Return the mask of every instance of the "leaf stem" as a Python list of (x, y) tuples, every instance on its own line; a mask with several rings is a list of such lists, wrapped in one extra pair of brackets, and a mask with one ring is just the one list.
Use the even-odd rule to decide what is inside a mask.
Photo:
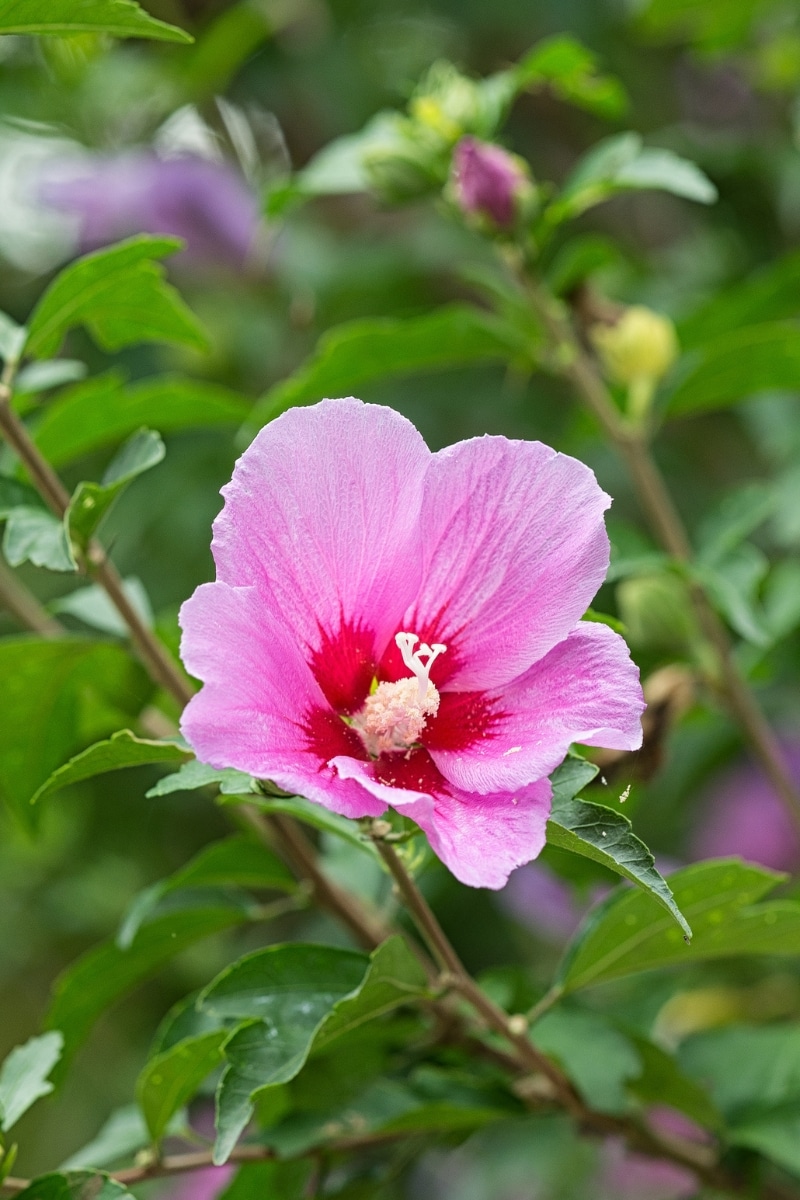
[[(615, 404), (593, 361), (581, 344), (563, 305), (517, 265), (518, 278), (549, 339), (556, 368), (574, 387), (584, 405), (595, 417), (608, 439), (627, 466), (645, 516), (662, 547), (679, 563), (690, 564), (694, 555), (690, 539), (664, 479), (653, 457), (645, 434), (626, 420)], [(794, 783), (786, 765), (779, 742), (759, 707), (736, 662), (728, 632), (702, 587), (695, 581), (690, 581), (689, 591), (701, 628), (716, 653), (720, 674), (719, 687), (731, 713), (739, 725), (752, 751), (796, 822), (800, 826), (800, 791)]]
[[(166, 691), (183, 707), (195, 693), (192, 685), (163, 645), (142, 620), (125, 593), (121, 578), (98, 541), (92, 538), (87, 549), (86, 570), (101, 585), (128, 627), (133, 645), (154, 682)], [(15, 364), (7, 363), (0, 381), (0, 431), (25, 467), (39, 493), (57, 517), (62, 520), (71, 499), (58, 475), (41, 453), (11, 403)]]

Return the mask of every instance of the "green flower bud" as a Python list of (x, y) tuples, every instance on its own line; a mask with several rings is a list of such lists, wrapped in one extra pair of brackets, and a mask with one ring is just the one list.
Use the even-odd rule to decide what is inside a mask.
[(657, 381), (663, 377), (678, 356), (679, 347), (674, 325), (670, 319), (643, 306), (628, 307), (619, 320), (613, 325), (594, 325), (590, 331), (590, 337), (608, 375), (618, 383), (630, 385), (642, 379)]
[(698, 635), (696, 623), (685, 583), (675, 574), (660, 572), (627, 579), (618, 584), (616, 595), (620, 617), (626, 628), (628, 639), (635, 648), (658, 652), (689, 653)]

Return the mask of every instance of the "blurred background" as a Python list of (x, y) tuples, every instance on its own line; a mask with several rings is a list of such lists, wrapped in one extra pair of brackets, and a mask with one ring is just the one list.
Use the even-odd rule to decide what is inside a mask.
[[(348, 318), (424, 314), (449, 299), (475, 296), (467, 277), (488, 258), (486, 246), (428, 201), (389, 210), (364, 195), (325, 198), (268, 219), (262, 197), (335, 137), (357, 131), (376, 111), (404, 105), (422, 73), (443, 57), (475, 76), (501, 69), (546, 35), (567, 32), (583, 40), (631, 95), (626, 116), (608, 123), (544, 95), (521, 97), (506, 128), (505, 142), (529, 161), (535, 179), (561, 181), (580, 154), (600, 137), (625, 127), (698, 162), (719, 188), (720, 202), (708, 209), (658, 192), (620, 196), (581, 220), (596, 239), (596, 285), (616, 301), (648, 304), (681, 322), (714, 294), (794, 249), (800, 234), (800, 7), (772, 0), (244, 0), (148, 0), (149, 12), (193, 32), (195, 45), (4, 37), (0, 44), (0, 308), (21, 323), (57, 268), (78, 253), (139, 231), (173, 233), (187, 239), (168, 272), (211, 335), (210, 354), (148, 347), (114, 357), (133, 381), (173, 369), (254, 400), (304, 361), (323, 332)], [(143, 799), (151, 780), (145, 771), (118, 773), (64, 793), (45, 809), (35, 841), (0, 816), (0, 1055), (35, 1032), (57, 973), (87, 947), (112, 934), (134, 895), (228, 828), (226, 818), (197, 792)], [(665, 864), (736, 851), (781, 869), (797, 867), (800, 852), (766, 783), (746, 761), (737, 732), (717, 707), (696, 696), (682, 662), (681, 616), (660, 580), (606, 585), (595, 607), (622, 617), (644, 675), (654, 675), (663, 718), (640, 761), (604, 764), (597, 799), (632, 785), (625, 812)], [(712, 520), (729, 491), (770, 479), (777, 497), (740, 572), (742, 588), (770, 613), (800, 582), (800, 396), (773, 392), (726, 411), (672, 423), (659, 440), (659, 457), (690, 528)], [(615, 501), (609, 527), (616, 548), (647, 545), (625, 474), (561, 383), (482, 366), (366, 385), (361, 398), (393, 405), (416, 423), (433, 448), (486, 432), (541, 439), (590, 463)], [(174, 641), (178, 605), (212, 572), (209, 529), (241, 442), (235, 423), (166, 436), (167, 461), (128, 489), (105, 532), (121, 572), (140, 579), (162, 629)], [(535, 998), (582, 913), (610, 885), (601, 868), (548, 850), (538, 865), (520, 870), (501, 896), (464, 889), (434, 866), (425, 882), (466, 964), (489, 979), (502, 1001), (521, 1008)], [(230, 961), (231, 938), (193, 948), (99, 1023), (56, 1101), (36, 1109), (19, 1127), (21, 1175), (56, 1166), (94, 1135), (114, 1108), (128, 1102), (149, 1041), (168, 1006)], [(575, 1150), (566, 1126), (519, 1121), (427, 1158), (401, 1185), (407, 1195), (509, 1200), (582, 1195), (588, 1171), (599, 1196), (688, 1196), (685, 1178), (638, 1182), (624, 1193), (615, 1148)], [(624, 985), (627, 1008), (675, 1041), (704, 1023), (800, 1014), (800, 972), (788, 966), (759, 978), (724, 964), (704, 972), (702, 990), (688, 971)], [(746, 646), (746, 662), (800, 775), (800, 640), (790, 621), (779, 650)], [(70, 613), (63, 578), (27, 567), (23, 578), (45, 602), (60, 598), (64, 623), (80, 630), (82, 617)], [(83, 334), (72, 334), (68, 353), (97, 373), (111, 363)], [(69, 465), (66, 482), (97, 477), (112, 452), (104, 447)], [(318, 919), (293, 917), (274, 936), (341, 937)], [(785, 578), (770, 592), (763, 565), (778, 562)], [(595, 1003), (610, 1010), (624, 989), (602, 989)], [(344, 851), (330, 848), (333, 869), (352, 871)], [(2, 633), (17, 628), (0, 614)]]

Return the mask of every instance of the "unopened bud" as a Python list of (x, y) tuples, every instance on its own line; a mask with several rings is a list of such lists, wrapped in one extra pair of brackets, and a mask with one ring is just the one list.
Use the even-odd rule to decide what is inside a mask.
[(654, 381), (661, 379), (678, 356), (679, 347), (674, 325), (670, 319), (646, 307), (637, 305), (627, 308), (617, 322), (611, 325), (595, 325), (590, 332), (591, 339), (609, 376), (619, 383), (632, 385), (643, 379)]
[(620, 616), (625, 626), (628, 640), (634, 648), (687, 654), (697, 638), (697, 628), (685, 582), (678, 576), (665, 571), (626, 579), (618, 585), (616, 596)]
[(513, 225), (518, 215), (520, 204), (526, 194), (533, 191), (524, 161), (496, 145), (484, 142), (472, 137), (463, 137), (453, 153), (452, 181), (457, 203), (466, 215), (479, 215), (490, 219), (498, 228), (507, 229)]

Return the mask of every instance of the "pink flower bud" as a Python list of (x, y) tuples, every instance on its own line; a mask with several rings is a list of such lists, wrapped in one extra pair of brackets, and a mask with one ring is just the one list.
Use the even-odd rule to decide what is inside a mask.
[(518, 201), (522, 192), (529, 184), (523, 162), (499, 146), (483, 142), (473, 137), (463, 137), (456, 146), (453, 161), (453, 179), (457, 200), (462, 210), (468, 214), (478, 214), (491, 218), (499, 228), (509, 228), (515, 220)]

